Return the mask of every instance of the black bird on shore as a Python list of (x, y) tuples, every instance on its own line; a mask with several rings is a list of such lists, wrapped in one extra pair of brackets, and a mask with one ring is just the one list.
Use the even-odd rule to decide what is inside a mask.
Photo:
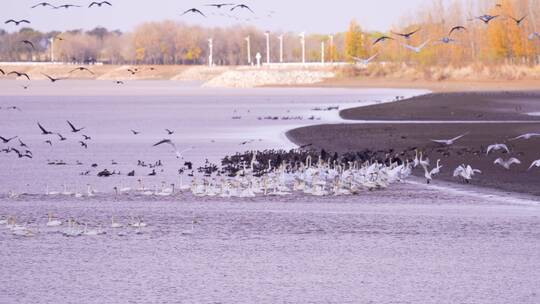
[(90, 8), (94, 6), (102, 7), (105, 4), (109, 6), (113, 6), (112, 5), (110, 2), (106, 1), (101, 1), (103, 2), (93, 2), (87, 7)]
[(55, 78), (48, 75), (44, 73), (40, 73), (49, 79), (52, 83), (54, 83), (58, 81), (68, 79), (66, 78)]
[(31, 41), (27, 40), (22, 40), (21, 42), (26, 45), (28, 45), (34, 50), (35, 50), (35, 46), (34, 45)]
[(192, 9), (189, 9), (183, 12), (181, 15), (182, 16), (186, 15), (188, 13), (196, 13), (202, 15), (204, 17), (206, 17), (206, 15), (200, 11), (201, 10), (194, 8), (190, 8)]
[(403, 33), (391, 32), (392, 34), (400, 36), (408, 40), (409, 39), (410, 39), (412, 35), (413, 35), (419, 31), (420, 31), (421, 28), (419, 28), (414, 31), (406, 33)]
[(386, 41), (387, 40), (394, 40), (393, 38), (386, 36), (382, 36), (378, 38), (373, 42), (372, 46), (373, 45), (376, 45), (377, 43)]
[(85, 129), (85, 127), (80, 128), (76, 128), (69, 120), (65, 121), (67, 122), (71, 129), (72, 133), (76, 133), (81, 131)]
[(66, 141), (67, 139), (67, 138), (63, 136), (59, 133), (56, 133), (58, 136), (61, 142), (62, 141)]
[(1, 136), (0, 135), (0, 140), (5, 144), (10, 142), (12, 140), (17, 138), (17, 136), (16, 136), (9, 138), (5, 138)]
[(238, 8), (250, 10), (249, 11), (253, 13), (255, 12), (248, 6), (244, 4), (239, 4), (235, 6), (230, 9), (230, 11), (233, 11)]
[(151, 173), (148, 174), (148, 176), (156, 176), (157, 174), (154, 168)]
[(28, 74), (26, 73), (22, 73), (17, 71), (13, 71), (7, 74), (8, 76), (11, 75), (16, 75), (17, 77), (21, 77), (23, 76), (27, 78), (29, 81), (30, 79), (30, 78)]
[(32, 9), (42, 6), (40, 7), (45, 7), (49, 6), (50, 7), (55, 8), (57, 7), (47, 2), (42, 2), (40, 3), (39, 3), (31, 7)]
[(6, 24), (13, 23), (17, 26), (21, 24), (21, 23), (25, 23), (30, 24), (31, 22), (25, 19), (19, 20), (18, 21), (13, 19), (10, 19), (4, 22)]
[(38, 122), (37, 124), (40, 129), (42, 133), (42, 135), (51, 135), (54, 133), (49, 131), (48, 131)]
[(86, 71), (93, 75), (95, 75), (95, 73), (89, 69), (84, 67), (80, 67), (76, 68), (70, 71), (69, 74), (70, 74), (76, 71)]
[(220, 3), (218, 4), (208, 4), (204, 6), (206, 6), (217, 7), (215, 8), (221, 9), (223, 7), (228, 6), (232, 6), (236, 4), (228, 3)]

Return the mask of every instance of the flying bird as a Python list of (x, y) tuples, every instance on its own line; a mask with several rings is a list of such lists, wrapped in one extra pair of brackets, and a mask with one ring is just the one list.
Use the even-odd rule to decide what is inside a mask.
[(23, 76), (27, 78), (29, 81), (30, 79), (30, 78), (28, 74), (15, 71), (13, 71), (7, 74), (8, 76), (11, 75), (16, 75), (17, 77), (21, 77)]
[(489, 146), (488, 146), (486, 154), (487, 156), (491, 151), (495, 151), (504, 150), (508, 153), (510, 152), (508, 148), (505, 144), (494, 144)]
[(40, 129), (42, 133), (42, 135), (52, 135), (53, 133), (49, 131), (48, 131), (38, 122), (37, 124)]
[(28, 45), (34, 50), (35, 50), (35, 46), (34, 45), (31, 41), (27, 40), (22, 40), (21, 42), (24, 44)]
[(70, 71), (69, 74), (70, 74), (76, 71), (86, 71), (92, 74), (93, 75), (94, 75), (96, 74), (89, 69), (84, 67), (79, 67), (77, 68), (76, 68)]
[(49, 6), (50, 7), (55, 8), (57, 7), (47, 2), (42, 2), (40, 3), (39, 3), (31, 7), (32, 9), (38, 7), (45, 7)]
[(176, 157), (179, 159), (183, 158), (182, 154), (192, 149), (193, 149), (193, 147), (180, 151), (179, 151), (174, 143), (169, 139), (164, 139), (153, 145), (153, 147), (156, 147), (165, 144), (169, 145), (172, 147), (173, 147)]
[(503, 160), (502, 158), (495, 159), (494, 164), (497, 164), (508, 170), (510, 169), (511, 165), (516, 164), (521, 164), (521, 161), (516, 158), (513, 157), (507, 160)]
[(52, 83), (54, 83), (58, 81), (68, 79), (66, 78), (54, 78), (44, 73), (40, 73), (49, 79)]
[(87, 7), (90, 8), (94, 6), (102, 7), (105, 4), (111, 6), (113, 5), (109, 2), (107, 1), (103, 1), (101, 2), (93, 2)]
[(84, 147), (86, 149), (88, 149), (88, 145), (83, 141), (79, 141), (79, 142), (83, 148)]
[(167, 135), (173, 135), (174, 133), (174, 131), (167, 129), (164, 130), (169, 134)]
[(453, 32), (457, 31), (468, 30), (463, 26), (454, 26), (449, 32), (448, 36), (451, 36)]
[(244, 4), (240, 4), (238, 5), (237, 5), (231, 8), (230, 11), (233, 11), (238, 8), (246, 9), (253, 13), (255, 12), (248, 6)]
[(426, 41), (420, 45), (416, 47), (406, 44), (402, 44), (404, 47), (416, 53), (420, 53), (423, 49), (430, 41), (431, 40), (428, 40)]
[(526, 19), (527, 15), (524, 16), (518, 19), (514, 17), (509, 15), (508, 17), (513, 20), (516, 24), (518, 26), (520, 26), (522, 22)]
[(141, 133), (140, 131), (136, 131), (132, 129), (131, 132), (135, 135), (137, 135)]
[(412, 35), (413, 35), (419, 31), (420, 31), (421, 28), (419, 28), (416, 30), (411, 32), (405, 33), (401, 33), (393, 32), (393, 31), (391, 32), (392, 34), (400, 36), (408, 40), (409, 39), (410, 39)]
[(386, 36), (382, 36), (378, 38), (373, 42), (372, 46), (373, 45), (376, 45), (377, 43), (386, 41), (387, 40), (394, 40), (393, 38)]
[(20, 139), (18, 139), (18, 140), (20, 144), (19, 146), (24, 148), (28, 148), (28, 146)]
[(17, 136), (16, 136), (9, 138), (5, 138), (1, 136), (0, 135), (0, 140), (5, 144), (9, 143), (12, 140), (17, 138)]
[(190, 8), (192, 9), (189, 9), (185, 11), (181, 14), (181, 16), (186, 15), (188, 13), (197, 13), (203, 16), (204, 17), (206, 17), (206, 15), (200, 11), (201, 10), (194, 8)]
[(6, 75), (5, 71), (1, 69), (0, 68), (0, 72), (2, 75)]
[(76, 133), (81, 131), (85, 129), (85, 127), (81, 128), (76, 128), (68, 119), (67, 122), (71, 129), (72, 133)]
[(538, 160), (533, 161), (528, 170), (530, 170), (535, 167), (538, 168), (540, 168), (540, 159)]
[(454, 138), (446, 140), (430, 140), (433, 142), (448, 146), (452, 145), (458, 140), (469, 134), (469, 132), (468, 132)]
[(56, 9), (58, 9), (63, 8), (68, 9), (72, 7), (81, 7), (80, 5), (66, 4), (62, 5), (61, 5), (55, 8)]
[(82, 137), (85, 138), (83, 139), (87, 141), (93, 139), (91, 137), (86, 135), (82, 134)]
[(474, 18), (477, 19), (478, 19), (484, 22), (486, 25), (490, 23), (489, 22), (498, 17), (500, 16), (498, 15), (486, 15), (488, 14), (480, 16)]
[(204, 6), (208, 6), (215, 7), (219, 9), (220, 9), (225, 6), (232, 6), (236, 4), (228, 3), (220, 3), (218, 4), (208, 4)]
[(18, 21), (13, 19), (10, 19), (4, 22), (6, 24), (13, 23), (17, 26), (21, 24), (21, 23), (25, 23), (30, 24), (31, 22), (25, 19), (19, 20)]
[(540, 133), (526, 133), (528, 134), (524, 134), (511, 139), (510, 139), (511, 141), (516, 140), (522, 140), (520, 139), (528, 140), (534, 137), (540, 137)]
[(359, 64), (363, 65), (367, 65), (374, 59), (378, 56), (378, 53), (376, 53), (376, 54), (366, 59), (352, 56), (353, 59)]
[(68, 139), (59, 133), (56, 133), (60, 140), (61, 141), (65, 141)]

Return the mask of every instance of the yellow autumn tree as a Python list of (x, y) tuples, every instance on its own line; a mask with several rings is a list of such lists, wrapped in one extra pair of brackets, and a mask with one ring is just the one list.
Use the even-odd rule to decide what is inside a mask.
[(352, 57), (365, 57), (367, 52), (364, 43), (364, 35), (361, 29), (356, 20), (352, 20), (349, 25), (348, 31), (345, 34), (344, 43), (345, 55), (347, 56), (347, 60), (352, 60)]

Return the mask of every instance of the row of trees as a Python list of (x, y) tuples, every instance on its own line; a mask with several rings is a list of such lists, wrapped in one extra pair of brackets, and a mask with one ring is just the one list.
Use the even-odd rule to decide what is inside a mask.
[[(321, 42), (326, 42), (325, 56), (328, 61), (352, 61), (352, 57), (367, 57), (378, 53), (377, 60), (388, 62), (402, 62), (426, 65), (461, 65), (473, 63), (526, 63), (531, 64), (538, 63), (540, 51), (540, 36), (535, 36), (537, 18), (540, 14), (539, 0), (433, 0), (431, 5), (424, 8), (413, 15), (403, 17), (394, 28), (392, 32), (405, 32), (421, 29), (408, 40), (390, 33), (368, 32), (363, 30), (358, 22), (352, 21), (347, 31), (333, 35), (333, 46), (330, 42), (330, 36), (326, 34), (314, 34), (306, 36), (306, 56), (308, 61), (319, 61), (321, 57)], [(160, 64), (206, 64), (209, 53), (208, 38), (214, 38), (214, 63), (221, 65), (242, 65), (247, 63), (246, 37), (250, 36), (252, 58), (257, 52), (266, 57), (266, 40), (264, 32), (253, 27), (243, 26), (224, 28), (207, 28), (170, 21), (144, 23), (128, 33), (99, 28), (89, 31), (76, 30), (72, 31), (43, 33), (29, 28), (23, 28), (18, 32), (10, 33), (0, 30), (0, 61), (50, 60), (53, 55), (56, 61), (71, 62), (98, 61), (115, 64), (129, 63)], [(284, 61), (289, 62), (301, 61), (301, 45), (298, 33), (271, 33), (271, 60), (276, 63), (279, 59), (279, 34), (284, 36)], [(457, 25), (465, 26), (467, 30), (454, 32), (451, 37), (456, 41), (447, 45), (437, 41), (447, 36), (450, 29)], [(430, 44), (418, 54), (403, 47), (404, 43), (415, 46), (429, 40)], [(474, 17), (485, 14), (498, 16), (487, 24)], [(383, 35), (388, 35), (396, 39), (373, 45), (373, 40)], [(32, 41), (34, 48), (24, 44), (23, 40)], [(518, 24), (511, 17), (519, 19), (525, 15), (524, 20)]]

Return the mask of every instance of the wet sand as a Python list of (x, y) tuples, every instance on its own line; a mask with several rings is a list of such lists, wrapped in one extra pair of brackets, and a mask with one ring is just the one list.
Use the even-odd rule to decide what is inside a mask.
[[(540, 170), (528, 170), (532, 161), (540, 158), (540, 138), (515, 141), (509, 140), (524, 133), (540, 132), (540, 117), (530, 116), (525, 113), (540, 111), (540, 94), (533, 92), (522, 92), (480, 93), (459, 93), (431, 94), (398, 102), (345, 110), (341, 112), (341, 116), (346, 119), (363, 121), (358, 123), (313, 126), (292, 130), (286, 135), (298, 145), (312, 144), (317, 149), (323, 149), (333, 152), (346, 152), (366, 150), (379, 151), (381, 158), (387, 153), (399, 154), (403, 158), (414, 158), (416, 148), (429, 157), (433, 165), (439, 158), (444, 167), (438, 179), (457, 182), (452, 176), (453, 170), (462, 163), (470, 164), (475, 168), (482, 170), (482, 174), (473, 180), (472, 184), (480, 186), (500, 189), (506, 191), (540, 195)], [(523, 163), (506, 170), (493, 164), (494, 160), (500, 157), (507, 159), (512, 156), (520, 159)], [(432, 139), (449, 139), (467, 132), (471, 132), (451, 147), (444, 147), (430, 141)], [(508, 153), (496, 152), (486, 155), (487, 145), (504, 142), (512, 150)], [(417, 169), (413, 172), (418, 176), (424, 176), (423, 169)]]

